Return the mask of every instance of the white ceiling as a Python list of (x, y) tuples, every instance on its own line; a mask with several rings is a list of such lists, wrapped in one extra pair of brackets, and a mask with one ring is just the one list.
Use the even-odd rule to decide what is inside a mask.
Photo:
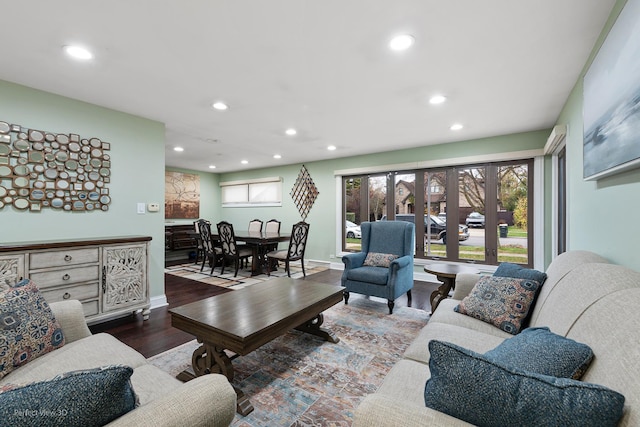
[[(84, 0), (30, 1), (0, 0), (2, 12), (0, 78), (5, 80), (166, 123), (166, 165), (203, 171), (224, 172), (334, 158), (549, 128), (554, 125), (616, 0), (266, 0), (132, 0), (90, 1)], [(81, 64), (63, 55), (62, 45), (81, 43), (94, 51), (95, 59)], [(414, 35), (416, 43), (409, 51), (394, 52), (387, 49), (389, 39), (400, 32)], [(437, 92), (448, 97), (446, 104), (431, 106), (427, 99)], [(215, 100), (224, 100), (231, 107), (222, 113), (210, 107)], [(291, 138), (283, 133), (289, 126), (297, 129), (299, 134)], [(448, 129), (456, 121), (466, 126), (456, 133)], [(174, 145), (186, 148), (181, 154), (173, 151)], [(336, 151), (327, 151), (328, 144), (337, 146)]]

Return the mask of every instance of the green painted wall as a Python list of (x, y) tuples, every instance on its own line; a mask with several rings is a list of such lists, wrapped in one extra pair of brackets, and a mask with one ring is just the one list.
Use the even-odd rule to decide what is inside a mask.
[(558, 120), (562, 124), (568, 124), (569, 128), (567, 139), (568, 198), (568, 249), (582, 249), (597, 252), (615, 263), (627, 266), (640, 271), (640, 261), (637, 248), (640, 233), (634, 220), (636, 215), (640, 210), (640, 200), (637, 196), (640, 192), (640, 168), (625, 172), (595, 181), (583, 181), (583, 153), (582, 88), (583, 76), (626, 1), (618, 0), (583, 72), (576, 84)]
[(112, 202), (107, 212), (66, 212), (47, 208), (39, 212), (19, 211), (10, 206), (0, 209), (0, 242), (9, 242), (131, 235), (152, 235), (150, 258), (151, 297), (164, 294), (164, 257), (163, 212), (136, 214), (137, 202), (164, 204), (164, 124), (7, 82), (0, 81), (0, 120), (28, 128), (57, 133), (74, 133), (84, 137), (96, 137), (111, 143), (110, 157), (112, 161), (110, 191)]
[[(336, 212), (338, 209), (334, 171), (339, 170), (397, 164), (414, 163), (422, 161), (470, 157), (498, 153), (542, 149), (549, 134), (549, 130), (531, 132), (415, 148), (323, 161), (304, 163), (319, 191), (319, 196), (306, 220), (311, 224), (309, 241), (306, 258), (310, 259), (341, 262), (329, 256), (337, 252)], [(302, 164), (224, 174), (220, 176), (220, 182), (280, 176), (283, 178), (283, 207), (247, 208), (221, 208), (220, 218), (236, 224), (246, 224), (255, 217), (265, 221), (272, 218), (282, 220), (282, 230), (290, 230), (291, 226), (301, 218), (289, 194), (300, 170)]]

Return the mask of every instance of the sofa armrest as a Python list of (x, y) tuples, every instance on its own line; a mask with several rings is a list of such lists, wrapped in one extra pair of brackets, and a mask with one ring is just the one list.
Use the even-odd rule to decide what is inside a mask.
[(109, 427), (126, 427), (150, 426), (159, 427), (188, 426), (192, 427), (219, 426), (227, 427), (234, 419), (236, 408), (236, 393), (225, 376), (217, 374), (208, 374), (194, 379), (182, 385), (176, 390), (135, 409), (108, 424)]
[(65, 300), (67, 301), (53, 302), (49, 304), (49, 305), (55, 317), (62, 329), (66, 344), (92, 335), (87, 325), (81, 303), (77, 300)]
[(386, 395), (376, 393), (367, 396), (356, 409), (354, 416), (353, 427), (365, 427), (432, 426), (448, 427), (455, 426), (470, 426), (470, 424), (425, 406), (419, 406), (386, 396)]
[(453, 295), (453, 299), (457, 300), (461, 300), (469, 294), (481, 276), (480, 274), (461, 273), (456, 276), (455, 287)]

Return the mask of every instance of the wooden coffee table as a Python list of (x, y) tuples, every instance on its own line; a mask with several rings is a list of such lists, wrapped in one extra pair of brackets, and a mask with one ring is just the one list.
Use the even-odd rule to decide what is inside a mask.
[[(292, 329), (296, 329), (319, 336), (330, 342), (336, 343), (340, 341), (332, 332), (322, 328), (323, 318), (322, 312), (342, 300), (344, 287), (315, 282), (305, 279), (278, 278), (238, 290), (218, 295), (196, 302), (170, 309), (172, 326), (194, 335), (202, 345), (194, 351), (192, 358), (192, 367), (176, 377), (184, 382), (207, 373), (219, 373), (225, 375), (231, 383), (234, 377), (234, 371), (231, 360), (241, 355), (245, 355)], [(241, 390), (234, 386), (237, 394), (237, 412), (244, 416), (252, 412), (254, 408)], [(230, 358), (225, 349), (235, 353)]]

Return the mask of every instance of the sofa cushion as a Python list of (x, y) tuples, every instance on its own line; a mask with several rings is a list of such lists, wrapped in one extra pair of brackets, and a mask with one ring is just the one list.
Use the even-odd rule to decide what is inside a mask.
[(540, 286), (539, 282), (533, 280), (504, 277), (482, 276), (469, 294), (455, 307), (455, 311), (492, 324), (510, 334), (517, 334), (520, 330), (523, 322), (532, 306)]
[(432, 341), (429, 345), (431, 356), (429, 365), (431, 376), (426, 383), (424, 395), (427, 406), (478, 426), (532, 425), (557, 426), (615, 426), (623, 415), (624, 396), (605, 387), (564, 378), (557, 378), (501, 366), (479, 354), (446, 342)]
[(132, 368), (118, 365), (61, 374), (50, 380), (13, 387), (5, 385), (0, 393), (0, 410), (3, 422), (14, 427), (39, 425), (73, 427), (102, 426), (137, 407), (137, 398), (130, 384), (130, 378), (133, 372)]
[(15, 286), (0, 292), (0, 350), (0, 379), (16, 368), (25, 364), (52, 350), (62, 347), (65, 343), (63, 333), (50, 308), (34, 283), (27, 279), (20, 282)]
[(503, 342), (494, 349), (486, 352), (484, 356), (500, 365), (551, 376), (576, 379), (580, 379), (588, 367), (593, 357), (593, 352), (589, 346), (553, 333), (546, 327), (524, 329), (520, 334)]
[(494, 277), (508, 277), (526, 279), (538, 281), (541, 286), (544, 283), (547, 277), (547, 274), (534, 269), (529, 269), (513, 263), (505, 262), (501, 263), (493, 274)]
[(350, 280), (381, 285), (387, 285), (389, 269), (380, 267), (363, 266), (361, 267), (355, 268), (347, 271), (347, 279)]
[(394, 260), (398, 258), (398, 256), (394, 254), (379, 253), (373, 252), (369, 252), (364, 260), (363, 265), (367, 266), (382, 267), (389, 268), (391, 264)]

